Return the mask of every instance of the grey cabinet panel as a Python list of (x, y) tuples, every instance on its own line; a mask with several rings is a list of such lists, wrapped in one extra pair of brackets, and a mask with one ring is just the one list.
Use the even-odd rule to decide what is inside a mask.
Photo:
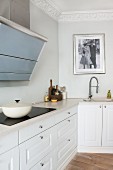
[(8, 73), (21, 73), (25, 74), (27, 73), (31, 74), (36, 63), (36, 61), (32, 61), (23, 59), (17, 58), (6, 56), (0, 55), (0, 72), (6, 73), (10, 72)]
[(33, 60), (37, 61), (37, 57), (38, 58), (41, 51), (45, 42), (45, 41), (36, 38), (20, 31), (6, 25), (2, 23), (0, 23), (0, 54), (6, 54), (4, 55), (14, 56), (27, 59)]
[(0, 16), (2, 16), (8, 19), (10, 19), (10, 0), (0, 0)]
[(13, 81), (11, 80), (18, 81), (16, 80), (21, 81), (28, 81), (30, 78), (31, 74), (22, 74), (8, 73), (0, 73), (0, 81), (11, 81), (9, 80)]
[(29, 7), (30, 9), (30, 4), (29, 0), (11, 0), (10, 7), (10, 19), (15, 22), (25, 27), (30, 28), (30, 11)]

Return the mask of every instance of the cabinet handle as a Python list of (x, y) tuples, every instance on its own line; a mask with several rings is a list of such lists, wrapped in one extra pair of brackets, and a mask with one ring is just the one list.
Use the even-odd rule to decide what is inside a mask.
[(68, 139), (69, 142), (72, 140)]
[(44, 166), (44, 163), (40, 163), (41, 166)]
[(106, 108), (106, 106), (103, 107)]
[(67, 113), (70, 114), (70, 112)]
[(100, 108), (102, 107), (100, 106), (99, 106)]
[(70, 120), (67, 121), (70, 122)]
[(39, 128), (43, 128), (42, 124), (41, 126), (40, 124)]
[(43, 139), (43, 136), (40, 136), (41, 139)]

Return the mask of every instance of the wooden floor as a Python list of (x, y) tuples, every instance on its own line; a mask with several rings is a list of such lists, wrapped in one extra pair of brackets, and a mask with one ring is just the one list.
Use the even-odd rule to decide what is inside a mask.
[(77, 154), (69, 164), (66, 168), (65, 170), (113, 170), (113, 154), (104, 154), (88, 153), (77, 153)]

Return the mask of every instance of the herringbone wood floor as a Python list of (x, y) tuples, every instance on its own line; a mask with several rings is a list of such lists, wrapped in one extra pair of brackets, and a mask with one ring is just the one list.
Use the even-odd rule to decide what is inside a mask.
[(77, 154), (69, 164), (66, 168), (65, 170), (113, 170), (113, 154), (104, 154), (88, 153), (77, 153)]

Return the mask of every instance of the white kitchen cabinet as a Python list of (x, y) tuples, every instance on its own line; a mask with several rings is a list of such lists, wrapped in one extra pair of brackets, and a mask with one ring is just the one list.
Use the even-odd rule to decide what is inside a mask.
[[(45, 129), (45, 131), (33, 137), (19, 145), (20, 151), (20, 170), (60, 170), (65, 165), (66, 161), (69, 162), (69, 158), (76, 148), (77, 146), (77, 137), (76, 139), (77, 131), (77, 120), (76, 107), (74, 108), (75, 107), (71, 108), (66, 111), (61, 112), (57, 115), (56, 113), (55, 118), (55, 122), (57, 123), (51, 122), (49, 124), (51, 123), (52, 127), (48, 129)], [(24, 137), (25, 133), (25, 128), (24, 131), (21, 130), (20, 136), (23, 136), (22, 139)], [(26, 131), (28, 134), (27, 130), (27, 126)], [(64, 118), (63, 120), (63, 116), (64, 114)]]
[(53, 152), (49, 154), (40, 161), (33, 167), (29, 170), (56, 170), (56, 155), (54, 151)]
[(48, 130), (43, 132), (27, 141), (20, 145), (20, 170), (29, 170), (36, 164), (44, 157), (51, 152), (54, 148), (56, 140), (54, 133), (55, 133), (54, 128), (54, 127), (49, 129)]
[(75, 133), (69, 134), (68, 134), (67, 138), (65, 138), (62, 142), (58, 144), (57, 149), (57, 170), (62, 170), (62, 167), (64, 167), (64, 165), (69, 158), (71, 154), (72, 154), (75, 149), (77, 145), (76, 132), (75, 130)]
[(8, 151), (9, 150), (17, 146), (18, 144), (18, 131), (14, 131), (16, 132), (13, 132), (3, 136), (2, 137), (0, 140), (0, 154), (1, 154)]
[(58, 144), (62, 142), (63, 141), (68, 138), (69, 134), (74, 133), (75, 133), (76, 136), (75, 130), (77, 133), (77, 114), (74, 115), (66, 119), (58, 124), (57, 124), (56, 128), (57, 142)]
[(0, 170), (19, 170), (19, 150), (17, 146), (16, 148), (14, 148), (9, 151), (5, 153), (0, 155)]
[(101, 142), (102, 126), (102, 106), (99, 104), (83, 104), (85, 105), (81, 104), (83, 105), (79, 105), (78, 110), (78, 146), (101, 146)]
[(102, 139), (102, 146), (110, 146), (108, 147), (112, 146), (113, 148), (113, 105), (103, 105), (103, 124)]
[(77, 114), (78, 110), (77, 111), (78, 107), (74, 106), (70, 108), (56, 114), (55, 117), (55, 123), (58, 123), (64, 120), (65, 119), (66, 119), (71, 116), (75, 114)]
[(77, 114), (76, 114), (72, 116), (59, 123), (56, 127), (57, 131), (56, 129), (57, 137), (57, 153), (56, 151), (57, 157), (57, 170), (62, 170), (63, 167), (66, 162), (77, 146)]
[(82, 146), (107, 147), (113, 147), (113, 105), (111, 104), (102, 103), (102, 104), (99, 103), (95, 104), (91, 103), (89, 104), (79, 105), (78, 114), (78, 146)]
[(19, 144), (33, 137), (34, 136), (35, 136), (42, 132), (51, 127), (55, 124), (54, 119), (54, 117), (49, 117), (51, 118), (47, 118), (43, 120), (39, 120), (39, 121), (35, 123), (25, 127), (19, 130)]

